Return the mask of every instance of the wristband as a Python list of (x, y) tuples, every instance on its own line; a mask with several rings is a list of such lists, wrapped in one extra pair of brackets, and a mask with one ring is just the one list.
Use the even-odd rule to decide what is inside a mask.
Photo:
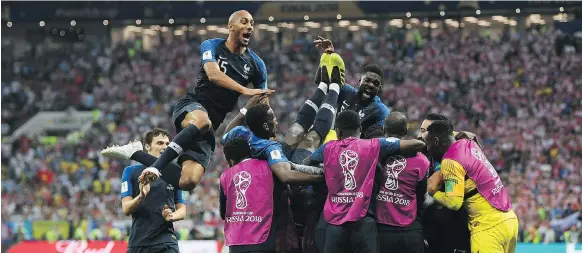
[(247, 109), (243, 107), (243, 108), (240, 109), (240, 112), (241, 114), (246, 116), (247, 110)]

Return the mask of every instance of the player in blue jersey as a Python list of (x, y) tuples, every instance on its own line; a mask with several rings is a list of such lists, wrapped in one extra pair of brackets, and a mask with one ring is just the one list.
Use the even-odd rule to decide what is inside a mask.
[[(179, 182), (168, 182), (186, 190), (192, 190), (197, 185), (209, 163), (215, 148), (214, 130), (222, 123), (227, 113), (233, 110), (240, 94), (249, 96), (261, 94), (269, 94), (274, 91), (267, 89), (267, 74), (265, 64), (248, 46), (255, 24), (252, 15), (246, 11), (242, 10), (236, 12), (231, 15), (228, 22), (229, 34), (228, 39), (210, 39), (203, 42), (200, 47), (202, 62), (197, 86), (194, 90), (189, 92), (176, 103), (172, 118), (176, 129), (178, 133), (166, 149), (153, 165), (145, 170), (143, 179), (147, 181), (155, 180), (160, 174), (160, 170), (172, 179), (179, 178)], [(128, 146), (138, 146), (131, 143), (125, 146), (108, 148), (102, 151), (102, 155), (136, 160), (140, 158), (131, 156), (137, 152)], [(182, 170), (164, 169), (176, 157)], [(253, 83), (253, 89), (246, 87), (248, 83)]]
[[(334, 52), (335, 50), (331, 41), (321, 37), (314, 41), (316, 47), (321, 48), (324, 53), (320, 65), (339, 66), (342, 73), (342, 80), (341, 91), (337, 100), (339, 109), (338, 113), (347, 109), (355, 111), (359, 114), (363, 134), (373, 125), (383, 125), (384, 120), (388, 115), (390, 111), (386, 105), (384, 105), (378, 96), (381, 92), (384, 76), (382, 68), (377, 65), (372, 64), (366, 66), (361, 70), (358, 88), (343, 83), (343, 77), (344, 73), (343, 60), (340, 64), (336, 63), (342, 58)], [(287, 143), (298, 143), (309, 129), (309, 120), (304, 121), (300, 118), (303, 112), (300, 111), (297, 119), (290, 129), (291, 135), (286, 140)], [(324, 143), (330, 140), (337, 140), (336, 132), (332, 129), (324, 139)], [(335, 56), (338, 60), (330, 59), (330, 63), (323, 63), (325, 55)], [(303, 113), (305, 118), (309, 119), (309, 115), (317, 113), (317, 109), (311, 112), (307, 110)]]
[[(186, 201), (181, 191), (172, 185), (162, 180), (158, 180), (150, 183), (141, 183), (138, 179), (145, 167), (142, 165), (127, 166), (123, 171), (121, 189), (121, 198), (122, 210), (125, 215), (132, 216), (132, 222), (131, 231), (128, 243), (128, 252), (179, 252), (178, 244), (175, 232), (172, 223), (185, 218), (186, 212)], [(155, 128), (145, 134), (145, 148), (150, 155), (159, 156), (169, 143), (169, 134), (165, 129)]]

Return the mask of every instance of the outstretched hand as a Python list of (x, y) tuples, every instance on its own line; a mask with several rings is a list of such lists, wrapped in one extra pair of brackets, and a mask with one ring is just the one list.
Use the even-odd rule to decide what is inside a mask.
[(250, 96), (266, 94), (269, 95), (275, 92), (275, 90), (269, 89), (251, 89), (245, 88), (242, 92), (241, 94), (246, 96)]
[(263, 94), (255, 95), (250, 97), (246, 105), (245, 104), (245, 108), (249, 109), (249, 108), (259, 104), (260, 103), (264, 101), (270, 94), (264, 93)]
[(333, 53), (335, 52), (334, 47), (331, 41), (331, 40), (324, 38), (318, 35), (316, 40), (313, 41), (316, 47), (321, 49), (325, 52), (323, 53)]

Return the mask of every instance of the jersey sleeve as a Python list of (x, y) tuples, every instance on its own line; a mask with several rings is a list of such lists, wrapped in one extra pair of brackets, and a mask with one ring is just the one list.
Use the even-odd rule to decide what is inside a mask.
[(253, 58), (256, 63), (257, 69), (255, 74), (255, 78), (253, 82), (254, 88), (259, 89), (266, 89), (268, 88), (267, 79), (267, 71), (266, 66), (263, 60), (257, 55), (253, 52), (251, 52), (251, 54)]
[(396, 138), (393, 138), (389, 137), (391, 138), (379, 138), (380, 146), (380, 157), (383, 157), (397, 153), (400, 151), (400, 140)]
[(120, 198), (128, 197), (132, 197), (133, 195), (133, 187), (132, 176), (134, 167), (132, 166), (127, 166), (123, 171), (121, 181), (122, 181), (121, 185)]
[(216, 62), (215, 56), (216, 48), (220, 41), (219, 39), (210, 39), (202, 42), (200, 48), (200, 52), (202, 61), (202, 65), (203, 67), (205, 63), (210, 62)]
[(463, 203), (465, 182), (464, 181), (465, 175), (465, 171), (461, 164), (455, 161), (448, 159), (444, 159), (441, 164), (441, 173), (444, 180), (445, 192), (437, 192), (434, 196), (435, 200), (442, 204), (450, 209), (457, 210), (461, 207)]
[(290, 162), (284, 154), (282, 148), (280, 144), (275, 142), (275, 143), (270, 145), (265, 148), (265, 152), (269, 167), (277, 163), (284, 162)]
[(345, 84), (343, 88), (343, 92), (346, 93), (351, 94), (349, 95), (354, 95), (356, 94), (358, 90), (352, 86), (348, 84)]
[(313, 163), (323, 163), (324, 161), (324, 152), (326, 144), (324, 144), (318, 148), (310, 155), (309, 160)]
[(184, 191), (177, 189), (177, 191), (175, 193), (175, 200), (176, 204), (186, 204), (186, 199), (187, 195), (186, 191)]
[(385, 120), (388, 116), (390, 113), (390, 109), (378, 98), (380, 97), (376, 97), (375, 100), (375, 102), (378, 108), (378, 112), (375, 124), (381, 125), (382, 126), (383, 125)]

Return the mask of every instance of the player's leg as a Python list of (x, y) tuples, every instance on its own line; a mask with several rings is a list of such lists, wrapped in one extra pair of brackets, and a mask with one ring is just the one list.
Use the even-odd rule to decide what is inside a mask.
[(317, 113), (314, 120), (313, 127), (305, 136), (298, 145), (296, 152), (297, 154), (297, 150), (302, 149), (309, 150), (310, 152), (314, 152), (316, 148), (320, 146), (323, 139), (327, 135), (331, 128), (333, 124), (335, 117), (338, 97), (340, 92), (340, 88), (338, 84), (334, 83), (329, 85), (329, 89), (326, 98), (325, 96), (325, 101)]
[(379, 248), (379, 252), (383, 253), (398, 252), (404, 252), (399, 246), (399, 241), (401, 241), (401, 237), (400, 233), (404, 232), (402, 231), (394, 231), (390, 230), (378, 229), (377, 234), (378, 234)]
[[(156, 157), (143, 151), (143, 144), (139, 141), (134, 141), (121, 146), (114, 146), (108, 147), (100, 152), (104, 157), (112, 157), (127, 160), (131, 160), (136, 161), (148, 167), (154, 164), (158, 157)], [(170, 184), (177, 186), (179, 185), (180, 174), (172, 173), (163, 173), (161, 177), (163, 180)], [(173, 162), (166, 165), (163, 170), (166, 171), (181, 171), (181, 166)]]
[(504, 247), (504, 237), (503, 230), (500, 229), (496, 226), (486, 230), (473, 233), (470, 238), (471, 253), (486, 253), (505, 252)]
[(298, 143), (302, 140), (305, 134), (311, 127), (316, 119), (316, 115), (319, 109), (325, 98), (328, 91), (328, 85), (322, 82), (321, 82), (310, 98), (307, 100), (305, 102), (298, 112), (298, 113), (294, 122), (285, 136), (285, 141), (288, 145), (292, 147), (296, 147)]
[(153, 167), (159, 170), (182, 154), (187, 150), (192, 149), (194, 143), (210, 129), (212, 125), (206, 110), (201, 104), (192, 101), (183, 106), (177, 106), (177, 107), (173, 114), (174, 123), (178, 133), (157, 160), (152, 166)]
[(205, 170), (209, 166), (210, 160), (214, 152), (215, 144), (214, 131), (211, 130), (206, 132), (202, 138), (197, 141), (193, 142), (194, 144), (191, 149), (184, 152), (178, 159), (178, 164), (181, 164), (182, 168), (179, 183), (180, 188), (188, 191), (192, 190), (197, 186), (201, 179)]
[(331, 253), (352, 252), (350, 247), (349, 238), (349, 234), (346, 228), (328, 223), (325, 227), (325, 236), (323, 249), (323, 253)]
[(518, 237), (519, 223), (517, 218), (513, 219), (510, 219), (505, 222), (507, 227), (508, 237), (506, 241), (505, 249), (505, 253), (514, 253), (516, 248), (517, 240), (518, 242)]
[(353, 223), (349, 225), (350, 231), (350, 236), (349, 240), (352, 246), (353, 252), (362, 253), (379, 253), (378, 238), (376, 222), (372, 217), (365, 217), (358, 221)]
[[(172, 116), (174, 125), (178, 133), (172, 141), (152, 166), (144, 170), (142, 174), (155, 173), (158, 171), (170, 178), (180, 178), (179, 184), (181, 189), (186, 190), (194, 188), (200, 178), (196, 177), (197, 173), (192, 173), (191, 169), (185, 172), (181, 170), (167, 170), (159, 171), (172, 161), (186, 152), (200, 146), (198, 140), (210, 132), (212, 125), (206, 109), (199, 103), (187, 97), (185, 97), (178, 102), (175, 108)], [(198, 168), (201, 166), (195, 166), (189, 163), (187, 168)], [(205, 147), (205, 150), (209, 148), (213, 151), (214, 147)], [(207, 159), (202, 153), (200, 158)]]
[[(424, 242), (424, 238), (422, 232), (422, 230), (412, 230), (408, 231), (403, 231), (402, 235), (401, 236), (404, 249), (398, 252), (422, 253), (424, 252), (425, 247)], [(379, 237), (379, 240), (383, 240), (385, 238)]]

